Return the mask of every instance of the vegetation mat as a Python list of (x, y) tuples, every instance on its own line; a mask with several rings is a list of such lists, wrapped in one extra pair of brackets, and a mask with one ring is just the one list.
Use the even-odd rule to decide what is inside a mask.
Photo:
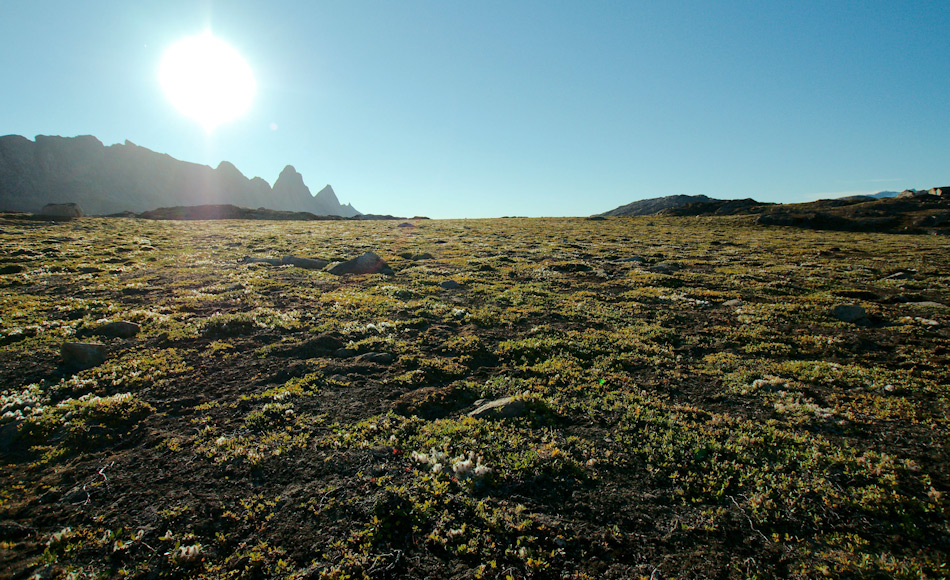
[[(756, 228), (745, 218), (518, 219), (393, 222), (154, 221), (86, 218), (50, 224), (9, 218), (0, 222), (0, 577), (190, 579), (297, 578), (935, 578), (948, 576), (950, 257), (942, 237)], [(336, 276), (284, 255), (343, 262), (369, 251), (382, 257), (395, 273)], [(99, 358), (61, 359), (65, 343), (93, 343)]]

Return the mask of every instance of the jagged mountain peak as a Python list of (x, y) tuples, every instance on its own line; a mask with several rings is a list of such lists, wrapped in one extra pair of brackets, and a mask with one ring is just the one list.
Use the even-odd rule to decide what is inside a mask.
[(360, 214), (350, 206), (341, 206), (332, 188), (319, 199), (312, 195), (301, 174), (291, 165), (285, 167), (272, 187), (260, 177), (249, 179), (229, 161), (222, 161), (216, 168), (178, 160), (166, 154), (158, 153), (128, 141), (106, 147), (94, 136), (66, 137), (37, 135), (34, 141), (18, 135), (0, 136), (0, 210), (38, 212), (46, 203), (76, 202), (91, 215), (120, 213), (126, 211), (141, 212), (161, 207), (213, 204), (231, 204), (244, 207), (261, 207), (281, 211), (302, 211), (322, 215), (352, 216)]
[(326, 200), (331, 203), (339, 205), (339, 201), (331, 185), (327, 184), (326, 186), (317, 193), (315, 197), (319, 200)]

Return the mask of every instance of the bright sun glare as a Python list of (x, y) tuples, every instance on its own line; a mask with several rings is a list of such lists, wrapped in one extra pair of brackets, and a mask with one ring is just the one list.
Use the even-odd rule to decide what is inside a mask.
[(209, 132), (220, 125), (237, 119), (249, 109), (256, 90), (256, 83), (249, 65), (235, 49), (209, 32), (183, 39), (170, 47), (163, 56), (159, 71), (159, 80), (168, 99), (182, 114), (198, 122)]

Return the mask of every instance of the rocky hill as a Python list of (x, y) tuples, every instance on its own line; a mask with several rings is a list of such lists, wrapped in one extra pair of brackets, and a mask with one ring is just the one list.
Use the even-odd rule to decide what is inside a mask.
[(229, 204), (246, 207), (264, 207), (274, 210), (350, 217), (361, 214), (352, 205), (340, 203), (331, 186), (327, 185), (314, 197), (300, 175), (291, 165), (284, 168), (273, 187), (259, 177), (248, 179), (231, 163), (224, 161), (216, 168), (178, 160), (168, 155), (155, 152), (130, 142), (105, 146), (94, 136), (65, 137), (39, 136), (33, 141), (18, 135), (0, 136), (0, 210), (38, 212), (44, 205), (70, 202), (79, 204), (86, 214), (96, 215), (147, 211), (161, 206)]
[(757, 215), (756, 224), (769, 226), (778, 225), (827, 230), (950, 234), (950, 186), (921, 190), (906, 190), (899, 193), (887, 192), (866, 196), (853, 196), (792, 204), (761, 203), (752, 199), (722, 200), (700, 195), (693, 196), (679, 195), (637, 201), (599, 215), (604, 216), (635, 216), (658, 215), (685, 216), (736, 215)]
[(664, 210), (692, 204), (702, 204), (717, 201), (704, 195), (673, 195), (671, 196), (647, 199), (633, 202), (598, 215), (603, 216), (633, 216), (654, 215), (659, 213)]
[(873, 198), (869, 196), (818, 201), (795, 204), (777, 204), (759, 216), (755, 222), (761, 225), (781, 225), (823, 230), (868, 231), (902, 233), (926, 233), (946, 235), (950, 232), (950, 186), (926, 190), (907, 190), (894, 197)]

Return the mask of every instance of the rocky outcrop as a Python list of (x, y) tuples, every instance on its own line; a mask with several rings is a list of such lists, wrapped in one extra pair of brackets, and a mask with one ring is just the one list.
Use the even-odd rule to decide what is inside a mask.
[(131, 212), (138, 213), (161, 207), (195, 205), (226, 205), (348, 217), (360, 215), (351, 205), (341, 205), (329, 185), (315, 197), (292, 166), (285, 167), (273, 188), (259, 176), (249, 180), (231, 163), (224, 161), (216, 168), (178, 160), (131, 143), (105, 146), (93, 136), (65, 137), (39, 136), (33, 141), (17, 135), (0, 137), (0, 209), (37, 213), (43, 206), (67, 201), (79, 204), (88, 214), (103, 215)]
[(43, 207), (40, 212), (40, 216), (59, 218), (68, 218), (83, 217), (85, 214), (81, 207), (76, 203), (59, 203), (57, 204), (48, 204)]
[(674, 195), (669, 196), (642, 200), (633, 202), (598, 215), (601, 216), (633, 216), (654, 215), (665, 210), (689, 204), (701, 204), (716, 201), (704, 195)]

